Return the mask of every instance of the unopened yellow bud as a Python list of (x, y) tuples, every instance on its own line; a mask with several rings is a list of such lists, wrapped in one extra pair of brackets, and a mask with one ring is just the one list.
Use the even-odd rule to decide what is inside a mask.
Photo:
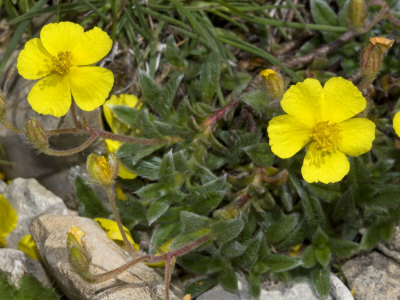
[(260, 74), (261, 79), (262, 77), (263, 83), (267, 93), (271, 96), (271, 98), (275, 100), (277, 99), (281, 99), (285, 90), (285, 82), (280, 73), (277, 72), (271, 69), (264, 69)]
[(38, 121), (37, 119), (31, 118), (32, 119), (28, 119), (26, 126), (26, 136), (30, 143), (34, 146), (40, 151), (44, 150), (48, 148), (48, 139), (46, 134), (42, 126)]
[(361, 72), (365, 81), (372, 82), (375, 78), (380, 69), (383, 59), (385, 53), (387, 49), (388, 49), (392, 46), (394, 41), (383, 37), (371, 37), (369, 45), (365, 47), (361, 55)]
[(70, 263), (72, 264), (76, 271), (82, 274), (86, 274), (89, 270), (90, 260), (91, 260), (87, 251), (82, 241), (82, 237), (84, 236), (84, 232), (76, 227), (72, 226), (67, 234), (67, 245)]
[(366, 5), (364, 0), (350, 0), (349, 6), (348, 13), (349, 26), (353, 29), (358, 32), (362, 31), (362, 28), (364, 24), (367, 14)]
[(87, 170), (90, 176), (97, 182), (103, 185), (107, 185), (111, 184), (114, 180), (118, 173), (118, 161), (114, 153), (110, 153), (107, 160), (104, 156), (100, 156), (95, 154), (89, 154), (87, 161)]

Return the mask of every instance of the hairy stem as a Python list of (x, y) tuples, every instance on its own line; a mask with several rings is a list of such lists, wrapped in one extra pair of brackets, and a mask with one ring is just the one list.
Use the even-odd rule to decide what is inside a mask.
[(137, 256), (137, 254), (134, 249), (132, 244), (128, 241), (126, 234), (123, 228), (122, 222), (119, 215), (116, 205), (114, 190), (112, 185), (106, 185), (108, 186), (104, 186), (106, 190), (112, 209), (113, 213), (124, 242), (126, 248), (129, 254), (133, 257)]
[(81, 145), (71, 149), (65, 150), (59, 150), (48, 148), (44, 149), (40, 149), (40, 151), (48, 155), (55, 156), (67, 156), (75, 154), (80, 152), (84, 150), (88, 147), (97, 139), (97, 135), (95, 134), (93, 134), (82, 144)]

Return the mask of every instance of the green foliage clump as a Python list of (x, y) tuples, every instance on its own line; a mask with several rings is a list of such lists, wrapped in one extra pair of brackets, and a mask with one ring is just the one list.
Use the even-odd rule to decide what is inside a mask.
[(15, 300), (24, 300), (28, 299), (35, 300), (56, 300), (60, 298), (58, 296), (52, 288), (48, 287), (43, 287), (41, 283), (34, 277), (26, 273), (18, 282), (19, 287), (18, 288), (9, 283), (8, 273), (0, 272), (0, 299)]

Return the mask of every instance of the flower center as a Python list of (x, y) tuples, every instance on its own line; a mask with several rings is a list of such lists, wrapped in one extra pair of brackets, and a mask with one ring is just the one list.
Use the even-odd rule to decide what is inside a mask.
[(110, 178), (111, 176), (109, 165), (105, 157), (103, 156), (101, 156), (97, 158), (97, 163), (100, 168), (101, 172), (102, 172), (104, 177), (106, 178)]
[(60, 51), (57, 57), (52, 56), (52, 65), (54, 70), (58, 73), (62, 75), (68, 72), (70, 67), (72, 66), (71, 59), (71, 53), (68, 51)]
[(341, 130), (337, 123), (331, 124), (327, 122), (321, 122), (316, 124), (314, 128), (311, 136), (312, 140), (316, 142), (318, 149), (325, 152), (332, 152), (336, 149), (337, 145), (340, 140), (341, 136)]

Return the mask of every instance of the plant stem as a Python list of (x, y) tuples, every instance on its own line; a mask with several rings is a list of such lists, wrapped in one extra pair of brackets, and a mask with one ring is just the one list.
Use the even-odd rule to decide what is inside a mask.
[(72, 155), (78, 153), (82, 151), (88, 147), (96, 140), (98, 136), (95, 134), (94, 134), (90, 136), (88, 140), (87, 140), (82, 144), (81, 145), (71, 149), (65, 150), (57, 150), (49, 148), (45, 149), (41, 149), (42, 152), (48, 155), (55, 156), (65, 156)]
[(128, 240), (125, 232), (117, 209), (116, 204), (113, 186), (111, 183), (110, 185), (104, 186), (106, 190), (112, 209), (114, 216), (118, 226), (118, 228), (121, 234), (126, 248), (129, 254), (133, 257), (137, 256), (137, 254), (134, 249), (132, 244)]

